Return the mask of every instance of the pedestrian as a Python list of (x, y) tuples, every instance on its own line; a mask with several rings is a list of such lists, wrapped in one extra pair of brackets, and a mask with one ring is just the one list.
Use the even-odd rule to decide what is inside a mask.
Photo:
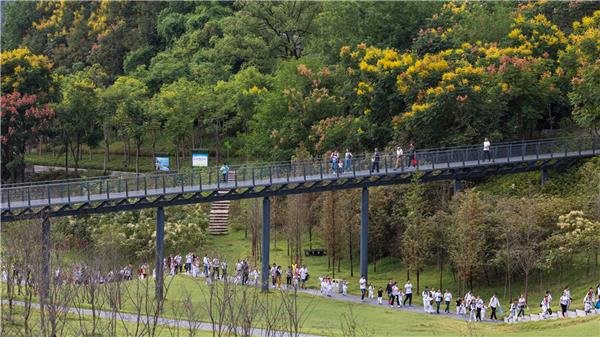
[(569, 301), (568, 299), (567, 309), (569, 308), (572, 302), (572, 298), (570, 292), (569, 286), (566, 286), (563, 291), (563, 295), (564, 294), (568, 297)]
[(397, 305), (398, 309), (400, 306), (401, 297), (400, 294), (401, 294), (398, 286), (396, 282), (395, 281), (392, 287), (392, 298), (391, 307), (393, 307), (394, 303), (395, 300)]
[(341, 281), (342, 283), (342, 292), (343, 296), (346, 296), (347, 295), (348, 285), (347, 281), (343, 280)]
[(482, 319), (482, 310), (484, 306), (484, 302), (481, 298), (480, 296), (477, 296), (475, 301), (476, 313), (476, 319), (477, 321), (481, 321)]
[(584, 310), (586, 314), (590, 314), (594, 306), (594, 293), (592, 290), (592, 288), (590, 288), (590, 289), (584, 298), (583, 305), (584, 303)]
[(429, 289), (426, 285), (424, 292), (423, 290), (422, 295), (422, 299), (425, 313), (431, 313), (431, 308), (430, 310), (431, 302), (431, 301)]
[(496, 311), (497, 308), (499, 304), (499, 301), (496, 295), (496, 293), (494, 293), (491, 298), (488, 305), (491, 308), (492, 312), (490, 318), (490, 319), (494, 319), (497, 320)]
[(467, 309), (465, 301), (461, 298), (460, 297), (457, 301), (457, 314), (466, 320), (466, 315)]
[(377, 302), (380, 306), (382, 303), (383, 291), (384, 290), (380, 287), (377, 292)]
[(346, 149), (344, 163), (344, 172), (353, 170), (352, 169), (352, 160), (353, 156), (349, 149)]
[(374, 151), (371, 161), (372, 161), (371, 173), (375, 172), (379, 173), (379, 169), (380, 165), (379, 166), (380, 160), (380, 154), (377, 148), (375, 148)]
[(540, 316), (544, 319), (546, 319), (549, 314), (550, 303), (548, 298), (548, 294), (545, 294), (544, 297), (541, 302), (540, 305), (542, 311)]
[(366, 277), (363, 275), (362, 275), (359, 281), (359, 283), (361, 294), (361, 302), (364, 302), (365, 296), (366, 295), (367, 283)]
[(368, 290), (368, 298), (370, 299), (374, 299), (374, 288), (372, 284), (373, 283), (369, 283)]
[(559, 301), (561, 308), (561, 313), (563, 318), (566, 318), (567, 316), (567, 311), (570, 300), (569, 296), (565, 293), (562, 293), (564, 294), (560, 297)]
[(486, 158), (490, 161), (491, 161), (490, 147), (491, 145), (490, 140), (489, 142), (488, 138), (485, 138), (483, 144), (484, 162)]
[(226, 162), (221, 166), (220, 171), (220, 172), (222, 176), (223, 182), (227, 183), (228, 177), (229, 167)]
[(450, 313), (449, 306), (450, 308), (450, 303), (452, 299), (452, 295), (448, 288), (447, 290), (446, 288), (444, 295), (444, 299), (446, 306), (445, 311), (446, 313)]
[(286, 287), (289, 288), (291, 286), (292, 282), (292, 271), (291, 266), (288, 266), (287, 270), (286, 271)]
[(518, 300), (518, 310), (517, 318), (522, 317), (520, 316), (524, 317), (525, 315), (526, 300), (523, 294), (522, 293)]
[(404, 168), (403, 157), (404, 156), (402, 147), (399, 144), (396, 149), (396, 157), (394, 170), (397, 170), (400, 166), (402, 169)]
[(509, 316), (508, 318), (509, 322), (513, 322), (517, 319), (518, 305), (518, 299), (514, 299), (513, 303), (511, 303), (509, 311)]
[(410, 142), (408, 149), (408, 161), (407, 166), (410, 167), (411, 165), (416, 166), (416, 154), (414, 145), (411, 143)]
[(410, 279), (408, 279), (406, 284), (404, 286), (405, 292), (405, 298), (403, 302), (403, 303), (405, 306), (407, 299), (409, 303), (409, 306), (412, 306), (412, 284), (410, 281)]
[(336, 149), (331, 153), (330, 157), (331, 169), (332, 173), (336, 173), (338, 167), (339, 155)]
[(436, 305), (436, 313), (438, 314), (440, 313), (439, 309), (440, 311), (441, 302), (443, 298), (443, 296), (440, 288), (438, 288), (433, 297), (434, 297)]
[(477, 319), (476, 315), (477, 313), (477, 309), (476, 302), (477, 301), (473, 300), (469, 303), (469, 310), (470, 312), (469, 321), (473, 321)]
[(304, 265), (303, 265), (300, 271), (301, 281), (301, 288), (303, 289), (307, 288), (305, 286), (305, 284), (307, 281), (309, 276), (307, 267)]

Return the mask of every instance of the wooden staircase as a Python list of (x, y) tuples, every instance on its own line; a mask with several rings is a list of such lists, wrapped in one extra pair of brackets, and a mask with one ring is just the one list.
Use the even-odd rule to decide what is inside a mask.
[[(228, 234), (229, 218), (230, 200), (225, 200), (223, 201), (216, 201), (211, 203), (211, 207), (209, 215), (209, 225), (208, 230), (209, 234), (216, 235), (224, 235)], [(232, 181), (235, 177), (235, 172), (231, 170), (228, 174), (228, 181)], [(217, 193), (221, 195), (229, 192), (229, 190), (222, 190)]]

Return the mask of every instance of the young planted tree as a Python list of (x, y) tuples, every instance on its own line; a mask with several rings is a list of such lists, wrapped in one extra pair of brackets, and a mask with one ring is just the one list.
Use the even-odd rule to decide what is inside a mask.
[(189, 141), (193, 131), (195, 117), (206, 102), (204, 92), (198, 83), (182, 78), (177, 81), (162, 87), (159, 93), (155, 94), (150, 103), (152, 114), (159, 117), (163, 122), (164, 130), (175, 146), (176, 156), (176, 164), (178, 171), (181, 167), (181, 155), (184, 149), (186, 142)]
[(97, 113), (99, 102), (97, 94), (97, 85), (86, 71), (80, 71), (63, 78), (60, 84), (61, 100), (56, 106), (57, 116), (57, 127), (60, 140), (64, 147), (65, 155), (65, 170), (68, 174), (68, 160), (69, 156), (73, 159), (75, 172), (77, 173), (81, 154), (81, 145), (85, 143), (89, 145), (95, 145), (100, 137), (98, 126)]
[(467, 191), (460, 194), (452, 210), (452, 226), (450, 229), (451, 236), (449, 248), (449, 256), (451, 261), (459, 276), (459, 292), (462, 293), (468, 287), (473, 288), (473, 279), (478, 277), (482, 271), (483, 265), (482, 258), (485, 250), (487, 218), (489, 207), (488, 201), (484, 199), (480, 193), (472, 191)]
[(118, 132), (126, 141), (126, 158), (129, 158), (129, 139), (133, 139), (135, 143), (136, 153), (135, 165), (136, 173), (139, 173), (139, 161), (141, 153), (141, 148), (146, 132), (146, 127), (150, 120), (147, 105), (148, 92), (144, 83), (135, 78), (127, 76), (121, 76), (109, 87), (101, 93), (104, 115), (105, 161), (107, 160), (108, 152), (108, 132), (111, 122), (117, 127)]
[(416, 272), (417, 288), (417, 294), (420, 290), (420, 273), (425, 266), (431, 252), (430, 248), (433, 241), (432, 231), (426, 220), (426, 208), (424, 190), (419, 176), (415, 175), (411, 184), (407, 197), (406, 205), (408, 212), (406, 216), (406, 220), (407, 226), (402, 238), (402, 252), (408, 275), (412, 271)]

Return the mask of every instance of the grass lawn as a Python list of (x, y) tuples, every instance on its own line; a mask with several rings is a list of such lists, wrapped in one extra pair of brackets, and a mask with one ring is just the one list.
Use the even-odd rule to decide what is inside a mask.
[[(575, 306), (581, 310), (584, 295), (589, 287), (595, 287), (599, 280), (588, 274), (583, 263), (570, 266), (559, 281), (558, 272), (543, 274), (540, 281), (539, 275), (530, 275), (529, 288), (529, 302), (532, 312), (537, 313), (541, 301), (546, 290), (550, 290), (553, 295), (553, 310), (558, 311), (558, 299), (562, 293), (563, 286), (569, 285)], [(200, 253), (218, 254), (225, 257), (232, 269), (237, 259), (251, 256), (251, 238), (245, 239), (243, 230), (234, 230), (225, 236), (208, 236), (206, 244)], [(406, 269), (399, 259), (393, 258), (387, 258), (377, 263), (376, 273), (372, 262), (369, 266), (369, 280), (375, 288), (384, 287), (390, 279), (396, 280), (403, 285), (406, 280)], [(318, 276), (333, 275), (328, 265), (327, 257), (303, 257), (301, 262), (308, 267), (311, 276), (308, 283), (309, 288), (319, 289), (320, 285), (318, 280)], [(474, 294), (480, 294), (487, 301), (495, 291), (498, 295), (504, 308), (508, 308), (508, 295), (504, 295), (503, 279), (490, 280), (490, 285), (474, 283)], [(344, 278), (349, 281), (349, 293), (354, 294), (359, 294), (358, 279), (360, 279), (357, 246), (354, 267), (354, 276), (350, 276), (350, 270), (348, 259), (342, 260), (340, 272), (335, 268), (335, 278)], [(276, 246), (272, 234), (270, 260), (285, 267), (291, 263), (287, 253), (286, 242), (278, 237)], [(420, 291), (426, 286), (440, 287), (440, 274), (436, 267), (432, 266), (420, 274)], [(450, 270), (446, 268), (443, 273), (441, 289), (449, 288), (456, 298), (458, 285)], [(523, 277), (516, 274), (513, 286), (513, 298), (518, 296), (524, 289)], [(413, 303), (422, 304), (421, 298), (414, 288)], [(313, 238), (313, 248), (325, 247), (320, 241)], [(410, 279), (416, 288), (416, 275), (412, 274)], [(308, 249), (308, 239), (304, 238), (303, 246)], [(254, 263), (251, 257), (249, 262)]]
[[(2, 336), (25, 336), (24, 323), (22, 316), (23, 312), (23, 307), (19, 306), (14, 306), (13, 320), (9, 321), (6, 316), (8, 305), (2, 304), (1, 308), (3, 313), (0, 332)], [(82, 316), (82, 320), (76, 314), (67, 314), (63, 331), (59, 336), (82, 336), (82, 329), (82, 324), (89, 335), (91, 331), (92, 325), (92, 320), (90, 316)], [(32, 308), (30, 320), (30, 336), (42, 336), (40, 324), (40, 311)], [(187, 329), (162, 326), (157, 326), (157, 336), (184, 336), (188, 334)], [(117, 320), (116, 331), (116, 336), (131, 336), (136, 330), (136, 324), (129, 322), (122, 322)], [(95, 336), (101, 336), (105, 335), (110, 323), (108, 319), (99, 319)], [(207, 337), (212, 336), (212, 331), (207, 331), (197, 330), (195, 336), (202, 337)], [(140, 325), (140, 330), (143, 326), (144, 325)]]
[[(442, 316), (430, 315), (394, 310), (386, 306), (380, 307), (357, 303), (348, 303), (299, 293), (298, 305), (301, 310), (308, 306), (308, 313), (302, 332), (330, 336), (342, 336), (341, 319), (344, 315), (353, 315), (355, 324), (371, 336), (558, 336), (600, 336), (600, 316), (563, 320), (521, 323), (517, 324), (471, 323)], [(205, 309), (207, 297), (205, 297), (208, 288), (203, 279), (193, 279), (187, 276), (177, 276), (166, 280), (170, 283), (163, 317), (187, 319), (174, 311), (174, 307), (182, 307), (184, 298), (190, 296), (194, 307), (199, 309), (194, 319), (208, 322), (208, 315)], [(135, 312), (134, 305), (131, 301), (125, 300), (123, 310), (127, 312)], [(144, 285), (145, 281), (131, 281), (127, 286), (132, 288), (138, 285)], [(163, 328), (159, 336), (169, 336), (171, 332), (167, 328)], [(279, 298), (276, 291), (272, 291), (275, 301)], [(264, 326), (264, 322), (257, 321), (256, 327)], [(148, 286), (153, 290), (153, 282), (149, 281)], [(86, 303), (81, 307), (89, 307)], [(76, 323), (74, 314), (72, 320)], [(199, 335), (206, 336), (207, 332)], [(127, 324), (134, 328), (134, 324)]]

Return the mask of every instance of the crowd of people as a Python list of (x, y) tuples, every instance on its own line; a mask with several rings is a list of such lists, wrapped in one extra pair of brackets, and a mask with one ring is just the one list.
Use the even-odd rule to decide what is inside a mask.
[[(441, 288), (431, 288), (427, 287), (421, 293), (424, 313), (439, 314), (441, 310), (449, 314), (451, 310), (451, 304), (454, 300), (456, 314), (470, 321), (480, 321), (485, 318), (488, 310), (490, 311), (489, 319), (498, 320), (498, 315), (502, 315), (503, 309), (495, 292), (486, 302), (480, 295), (474, 295), (470, 289), (464, 296), (455, 299), (451, 291), (446, 288), (443, 292)], [(413, 285), (409, 279), (403, 286), (390, 279), (385, 288), (379, 287), (377, 294), (377, 304), (382, 305), (384, 294), (387, 295), (387, 304), (392, 307), (412, 306), (413, 294)], [(511, 322), (519, 321), (525, 316), (525, 312), (528, 308), (527, 299), (522, 293), (519, 298), (515, 299), (509, 306), (508, 319)], [(343, 279), (339, 281), (326, 277), (321, 279), (321, 293), (326, 296), (331, 296), (332, 292), (337, 288), (343, 295), (347, 294), (347, 282)], [(596, 309), (600, 309), (600, 283), (595, 289), (590, 287), (583, 300), (583, 310), (588, 314)], [(541, 311), (539, 316), (543, 319), (549, 318), (552, 313), (552, 294), (547, 290), (539, 305)], [(359, 288), (361, 292), (361, 301), (374, 300), (374, 288), (372, 284), (367, 282), (364, 276), (359, 279)], [(565, 287), (560, 298), (561, 317), (567, 317), (567, 312), (572, 306), (573, 301), (570, 292), (569, 287)]]

